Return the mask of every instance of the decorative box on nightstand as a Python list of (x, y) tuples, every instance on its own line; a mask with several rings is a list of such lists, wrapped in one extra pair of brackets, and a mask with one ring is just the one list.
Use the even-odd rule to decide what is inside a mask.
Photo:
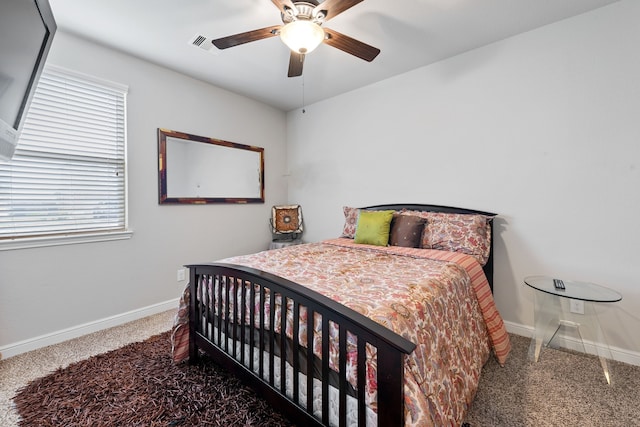
[(272, 216), (270, 220), (272, 235), (272, 241), (268, 249), (277, 249), (302, 244), (303, 222), (301, 209), (300, 205), (283, 205), (272, 207)]

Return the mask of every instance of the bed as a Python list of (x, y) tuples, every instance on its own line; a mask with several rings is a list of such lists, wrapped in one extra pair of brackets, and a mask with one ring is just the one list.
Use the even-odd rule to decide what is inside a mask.
[(356, 208), (344, 207), (345, 221), (342, 237), (225, 259), (219, 262), (188, 265), (191, 278), (184, 292), (172, 335), (174, 361), (195, 360), (202, 351), (251, 385), (264, 398), (298, 425), (339, 426), (417, 426), (460, 425), (477, 389), (481, 369), (492, 353), (503, 365), (510, 350), (509, 338), (492, 298), (493, 258), (492, 222), (495, 213), (431, 205), (399, 204)]

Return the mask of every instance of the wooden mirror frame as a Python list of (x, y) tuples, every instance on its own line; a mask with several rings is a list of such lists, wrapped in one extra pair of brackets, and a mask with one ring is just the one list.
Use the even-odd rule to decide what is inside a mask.
[[(218, 139), (199, 136), (181, 132), (158, 128), (158, 170), (159, 204), (202, 204), (225, 203), (264, 203), (264, 148), (225, 141)], [(206, 183), (206, 188), (211, 188), (212, 181), (211, 177), (217, 174), (229, 179), (221, 180), (224, 184), (244, 185), (239, 181), (234, 181), (232, 176), (242, 177), (244, 182), (252, 182), (254, 173), (258, 174), (255, 189), (247, 186), (240, 193), (246, 192), (251, 194), (233, 194), (234, 190), (229, 190), (219, 186), (204, 190), (204, 194), (191, 194), (187, 191), (182, 194), (173, 194), (169, 180), (176, 169), (168, 171), (167, 142), (171, 143), (172, 140), (208, 144), (203, 146), (193, 145), (198, 151), (197, 161), (202, 163), (203, 148), (212, 147), (211, 154), (207, 154), (206, 162), (207, 167), (199, 171), (198, 176)], [(229, 161), (228, 154), (234, 154), (227, 150), (244, 150), (255, 154), (247, 164), (239, 164), (240, 156), (235, 156), (235, 163)], [(190, 164), (180, 164), (177, 174), (191, 172), (192, 168), (198, 166), (194, 163)], [(225, 154), (225, 160), (218, 165), (214, 165), (220, 154)]]

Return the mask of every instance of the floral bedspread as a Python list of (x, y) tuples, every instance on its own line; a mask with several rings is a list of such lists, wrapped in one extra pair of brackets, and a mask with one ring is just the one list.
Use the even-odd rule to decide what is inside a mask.
[[(481, 267), (473, 257), (463, 254), (433, 250), (385, 247), (356, 244), (350, 239), (341, 238), (225, 259), (219, 262), (245, 265), (281, 276), (315, 290), (367, 316), (416, 344), (416, 349), (405, 358), (405, 417), (407, 426), (427, 426), (460, 425), (475, 395), (481, 370), (492, 348), (500, 363), (504, 363), (511, 346), (501, 318), (495, 307), (491, 293)], [(187, 356), (188, 343), (187, 308), (181, 307), (174, 330), (174, 360), (179, 361)], [(367, 396), (375, 396), (375, 390), (367, 390)]]

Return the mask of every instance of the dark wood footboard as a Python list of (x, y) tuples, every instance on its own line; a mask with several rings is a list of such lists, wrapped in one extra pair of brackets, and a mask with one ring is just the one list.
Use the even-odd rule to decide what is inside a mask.
[[(196, 359), (200, 350), (210, 355), (215, 361), (246, 381), (266, 400), (298, 425), (329, 426), (329, 387), (338, 389), (338, 426), (347, 426), (347, 399), (357, 405), (357, 421), (354, 425), (365, 426), (367, 409), (365, 402), (365, 386), (367, 379), (366, 360), (367, 348), (375, 347), (377, 362), (377, 425), (382, 426), (404, 426), (403, 385), (404, 357), (415, 349), (414, 344), (370, 319), (322, 295), (283, 278), (247, 267), (220, 263), (187, 265), (190, 270), (190, 359)], [(348, 383), (346, 375), (348, 343), (356, 346), (357, 362), (357, 384)], [(313, 350), (313, 333), (308, 333), (306, 342), (299, 342), (300, 327), (306, 326), (308, 332), (314, 330), (314, 318), (321, 319), (322, 345)], [(329, 368), (329, 329), (337, 330), (338, 354), (332, 353), (333, 360), (338, 360), (338, 369)], [(315, 376), (321, 381), (321, 414), (313, 415), (313, 381)], [(302, 373), (307, 380), (292, 381), (292, 390), (287, 391), (284, 381), (276, 381), (279, 372), (281, 378), (299, 378)], [(301, 310), (307, 312), (306, 325), (300, 325)], [(283, 326), (288, 322), (292, 333), (288, 337)], [(300, 395), (306, 395), (306, 400), (301, 402)], [(317, 370), (311, 367), (317, 362)]]

